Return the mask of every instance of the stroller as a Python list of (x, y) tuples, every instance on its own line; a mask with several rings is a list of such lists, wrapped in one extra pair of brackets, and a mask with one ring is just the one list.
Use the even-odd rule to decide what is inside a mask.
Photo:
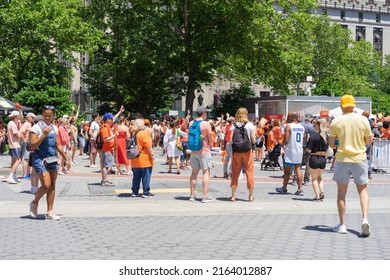
[(271, 170), (275, 170), (275, 168), (279, 168), (282, 172), (283, 168), (279, 163), (279, 158), (281, 154), (281, 147), (280, 145), (276, 145), (268, 154), (264, 159), (261, 164), (261, 170), (267, 170), (270, 168)]

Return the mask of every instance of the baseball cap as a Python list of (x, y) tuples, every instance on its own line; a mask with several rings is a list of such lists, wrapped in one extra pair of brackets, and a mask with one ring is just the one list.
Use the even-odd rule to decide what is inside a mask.
[(206, 112), (206, 109), (202, 106), (201, 106), (197, 108), (196, 113), (198, 116), (199, 116)]
[(114, 117), (114, 115), (110, 113), (105, 113), (103, 117), (104, 122), (105, 121), (109, 119), (113, 119)]
[(377, 127), (383, 127), (383, 123), (381, 122), (379, 122), (375, 125), (377, 125)]
[(312, 121), (313, 119), (313, 115), (308, 113), (309, 114), (305, 114), (305, 120)]
[(39, 115), (34, 118), (34, 122), (36, 122), (44, 120), (43, 116)]
[(13, 110), (9, 116), (10, 117), (19, 116), (20, 115), (18, 111), (14, 110), (14, 112)]
[(342, 108), (351, 107), (355, 107), (355, 98), (351, 95), (350, 95), (346, 94), (348, 95), (343, 95), (341, 98), (341, 106)]
[(28, 118), (29, 117), (36, 118), (36, 115), (33, 113), (31, 112), (27, 114), (26, 117)]

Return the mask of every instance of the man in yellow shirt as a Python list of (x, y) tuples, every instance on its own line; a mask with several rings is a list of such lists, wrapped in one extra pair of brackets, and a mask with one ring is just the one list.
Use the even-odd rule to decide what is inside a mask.
[(346, 207), (345, 198), (349, 181), (352, 175), (359, 194), (363, 220), (362, 223), (362, 236), (367, 238), (370, 234), (370, 227), (367, 220), (369, 201), (369, 197), (367, 189), (368, 177), (368, 165), (366, 155), (366, 145), (372, 143), (372, 135), (369, 123), (363, 116), (354, 112), (355, 104), (355, 100), (353, 96), (349, 95), (345, 95), (341, 97), (341, 106), (343, 114), (332, 121), (330, 128), (329, 146), (335, 147), (335, 139), (338, 138), (339, 140), (338, 150), (336, 156), (336, 163), (333, 180), (337, 182), (338, 191), (337, 202), (340, 224), (336, 226), (333, 230), (339, 233), (347, 233), (347, 229), (345, 223), (345, 213)]

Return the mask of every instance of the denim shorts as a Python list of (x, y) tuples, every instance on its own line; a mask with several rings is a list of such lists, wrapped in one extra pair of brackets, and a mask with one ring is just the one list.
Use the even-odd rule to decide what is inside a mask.
[(41, 174), (49, 171), (53, 171), (58, 172), (58, 162), (57, 164), (53, 164), (48, 166), (44, 164), (43, 160), (39, 158), (35, 158), (37, 159), (33, 160), (33, 164), (34, 170), (35, 170), (37, 174)]
[(190, 166), (194, 169), (202, 170), (211, 169), (212, 167), (212, 157), (210, 153), (204, 154), (198, 154), (192, 153), (191, 155)]
[(338, 183), (346, 185), (348, 184), (352, 174), (354, 181), (355, 185), (360, 185), (367, 184), (369, 180), (368, 177), (368, 162), (366, 161), (361, 163), (340, 162), (336, 162), (335, 167), (333, 178), (333, 180), (337, 182)]
[(21, 148), (16, 148), (12, 149), (9, 149), (9, 151), (11, 158), (21, 158), (22, 154), (21, 153)]

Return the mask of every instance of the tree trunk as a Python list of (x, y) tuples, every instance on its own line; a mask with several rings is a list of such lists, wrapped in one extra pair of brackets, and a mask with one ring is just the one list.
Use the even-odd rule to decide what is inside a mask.
[(193, 106), (195, 97), (196, 83), (195, 79), (191, 77), (190, 76), (187, 85), (186, 101), (185, 108), (186, 113), (189, 109), (190, 111), (191, 116), (193, 111)]

